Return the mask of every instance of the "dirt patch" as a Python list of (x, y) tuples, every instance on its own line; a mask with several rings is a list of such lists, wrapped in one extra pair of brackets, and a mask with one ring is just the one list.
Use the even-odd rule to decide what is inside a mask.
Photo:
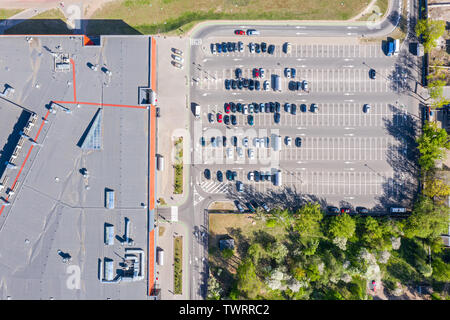
[(215, 201), (209, 206), (208, 210), (214, 212), (232, 212), (236, 211), (236, 207), (234, 203), (230, 201)]

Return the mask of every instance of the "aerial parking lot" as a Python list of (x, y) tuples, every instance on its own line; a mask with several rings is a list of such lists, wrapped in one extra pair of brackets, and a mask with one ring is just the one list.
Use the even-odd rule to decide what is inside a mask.
[(245, 202), (255, 199), (273, 199), (272, 207), (279, 204), (272, 195), (293, 192), (299, 196), (317, 200), (324, 206), (350, 207), (353, 213), (357, 207), (365, 207), (377, 214), (391, 206), (408, 206), (408, 191), (415, 184), (413, 170), (406, 165), (414, 156), (412, 148), (415, 127), (417, 119), (407, 97), (402, 95), (402, 89), (409, 80), (407, 72), (398, 61), (398, 55), (388, 56), (382, 41), (363, 43), (353, 38), (303, 38), (281, 39), (259, 35), (249, 37), (239, 35), (235, 37), (213, 38), (194, 48), (190, 70), (191, 83), (190, 100), (193, 106), (200, 106), (201, 116), (194, 121), (195, 173), (195, 181), (203, 194)]

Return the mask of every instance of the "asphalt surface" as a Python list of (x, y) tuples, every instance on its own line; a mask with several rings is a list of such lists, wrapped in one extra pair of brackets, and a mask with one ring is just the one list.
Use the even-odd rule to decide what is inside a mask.
[[(417, 17), (418, 5), (415, 0), (408, 2), (408, 35), (397, 57), (385, 57), (383, 41), (358, 43), (358, 37), (383, 37), (393, 31), (400, 21), (398, 11), (403, 1), (392, 1), (387, 19), (376, 27), (362, 23), (283, 23), (251, 24), (227, 23), (215, 25), (205, 24), (195, 30), (191, 37), (190, 66), (191, 80), (190, 101), (202, 106), (201, 120), (191, 119), (191, 132), (195, 143), (190, 174), (191, 193), (179, 210), (184, 222), (193, 229), (207, 227), (205, 209), (215, 200), (250, 199), (268, 202), (272, 206), (296, 207), (307, 201), (317, 201), (324, 206), (331, 204), (346, 206), (364, 205), (375, 211), (383, 210), (392, 205), (408, 205), (415, 188), (414, 144), (415, 130), (419, 124), (421, 60), (410, 53), (410, 43), (417, 41), (412, 30)], [(275, 167), (267, 164), (255, 166), (248, 162), (227, 164), (224, 150), (213, 153), (210, 146), (201, 147), (199, 143), (201, 135), (208, 131), (213, 135), (234, 135), (233, 128), (226, 130), (225, 124), (208, 124), (208, 113), (223, 112), (223, 104), (230, 101), (243, 103), (256, 102), (288, 102), (297, 104), (297, 116), (281, 113), (281, 123), (277, 126), (273, 121), (273, 114), (255, 114), (255, 126), (250, 131), (243, 115), (238, 115), (238, 129), (254, 136), (263, 136), (275, 129), (281, 136), (302, 137), (302, 148), (283, 145), (277, 157), (279, 168), (284, 171), (282, 188), (274, 187), (271, 182), (249, 182), (246, 178), (249, 169), (266, 171)], [(235, 90), (225, 91), (223, 79), (235, 78), (233, 72), (237, 66), (243, 69), (244, 77), (255, 67), (266, 68), (266, 80), (271, 73), (281, 75), (283, 92), (252, 92)], [(224, 41), (265, 42), (278, 45), (274, 55), (250, 54), (247, 46), (244, 53), (210, 54), (210, 44)], [(231, 169), (238, 171), (238, 179), (245, 183), (245, 192), (237, 194), (234, 183), (218, 183), (203, 177), (204, 168), (210, 168), (213, 176), (217, 170)], [(297, 80), (308, 79), (310, 86), (310, 93), (293, 93), (286, 90), (286, 82), (282, 73), (285, 66), (297, 68)], [(194, 273), (191, 282), (191, 299), (200, 299), (206, 296), (207, 264), (197, 264), (198, 272)], [(207, 257), (208, 242), (192, 239), (190, 256)], [(298, 106), (303, 103), (309, 105), (315, 102), (319, 107), (319, 114), (299, 113)], [(260, 29), (260, 36), (233, 36), (234, 29)], [(292, 55), (281, 54), (280, 45), (286, 41), (293, 43)], [(367, 73), (370, 68), (377, 70), (377, 80), (370, 80)], [(370, 114), (363, 114), (362, 107), (366, 102), (372, 106)]]

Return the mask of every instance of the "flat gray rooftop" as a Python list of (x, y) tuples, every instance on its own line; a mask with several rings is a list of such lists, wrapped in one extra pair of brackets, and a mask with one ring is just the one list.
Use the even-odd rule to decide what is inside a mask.
[[(102, 150), (83, 150), (77, 145), (100, 105), (60, 103), (71, 110), (69, 114), (56, 106), (56, 113), (48, 113), (49, 101), (74, 101), (74, 88), (72, 66), (68, 72), (54, 71), (54, 57), (51, 52), (68, 54), (75, 66), (76, 100), (83, 102), (137, 106), (139, 87), (149, 86), (149, 37), (104, 37), (101, 46), (83, 47), (81, 37), (56, 37), (34, 37), (30, 42), (24, 37), (5, 37), (0, 39), (2, 50), (0, 79), (15, 88), (13, 102), (37, 113), (36, 127), (40, 127), (44, 117), (49, 121), (42, 126), (37, 142), (42, 145), (33, 148), (17, 181), (17, 189), (10, 201), (11, 205), (3, 208), (0, 219), (0, 299), (147, 299), (147, 241), (148, 163), (148, 110), (130, 107), (102, 107)], [(124, 248), (139, 248), (145, 251), (145, 279), (141, 281), (113, 284), (102, 284), (99, 280), (99, 259), (114, 259), (114, 269), (118, 269), (124, 255)], [(116, 240), (113, 246), (104, 245), (104, 223), (114, 224)], [(120, 241), (124, 234), (124, 217), (129, 218), (131, 223), (130, 237), (135, 241), (133, 246), (121, 246)], [(105, 189), (115, 190), (115, 209), (105, 209)], [(0, 104), (0, 129), (5, 118), (17, 117)], [(70, 254), (72, 261), (65, 263), (57, 250)], [(80, 269), (80, 289), (73, 280)], [(89, 68), (89, 64), (99, 64), (97, 72)], [(111, 77), (102, 71), (103, 66), (112, 71)], [(80, 172), (85, 167), (89, 174), (87, 178)], [(23, 152), (28, 153), (28, 144)], [(1, 128), (0, 139), (4, 136)], [(14, 125), (8, 120), (6, 125)]]

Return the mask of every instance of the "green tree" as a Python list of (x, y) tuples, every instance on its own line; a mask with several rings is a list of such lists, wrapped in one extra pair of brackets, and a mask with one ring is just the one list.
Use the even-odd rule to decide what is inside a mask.
[(251, 258), (254, 265), (257, 265), (259, 260), (263, 257), (265, 253), (263, 248), (262, 247), (259, 243), (254, 243), (248, 248), (247, 253), (247, 255)]
[(338, 216), (332, 217), (330, 222), (328, 226), (328, 233), (330, 238), (333, 239), (338, 237), (347, 239), (351, 238), (354, 234), (356, 226), (354, 219), (347, 214), (343, 214)]
[(450, 194), (450, 186), (448, 185), (441, 179), (434, 177), (434, 175), (430, 175), (432, 176), (427, 176), (424, 181), (424, 183), (423, 194), (429, 197), (439, 203), (441, 203), (445, 200), (447, 199)]
[(283, 244), (279, 242), (272, 242), (274, 243), (269, 243), (266, 249), (266, 252), (269, 257), (275, 260), (277, 264), (281, 263), (285, 258), (289, 252), (286, 246)]
[(446, 84), (446, 76), (444, 72), (442, 72), (441, 65), (436, 63), (433, 67), (434, 72), (433, 72), (427, 76), (428, 82), (428, 90), (430, 97), (433, 101), (432, 106), (434, 109), (439, 108), (446, 104), (450, 102), (443, 94), (443, 89)]
[(301, 236), (312, 237), (317, 237), (321, 236), (320, 228), (323, 217), (323, 213), (321, 208), (318, 203), (311, 204), (307, 204), (297, 211), (296, 215), (296, 219), (294, 223), (294, 229), (299, 232)]
[(437, 257), (433, 259), (432, 263), (433, 273), (433, 278), (439, 281), (446, 282), (450, 282), (450, 265), (446, 263), (441, 259)]
[(236, 275), (237, 281), (237, 289), (244, 294), (250, 299), (254, 299), (258, 296), (261, 289), (263, 285), (256, 273), (256, 269), (251, 259), (247, 258), (238, 266)]
[(227, 248), (222, 250), (222, 256), (226, 259), (230, 259), (234, 254), (234, 250), (230, 248)]
[(446, 149), (450, 149), (450, 144), (446, 130), (438, 128), (436, 123), (428, 121), (424, 124), (422, 135), (417, 139), (418, 149), (420, 153), (419, 164), (423, 170), (427, 171), (433, 169), (435, 165), (435, 161), (439, 159), (441, 160), (445, 158), (446, 153)]
[(364, 220), (363, 225), (363, 229), (361, 238), (365, 243), (368, 246), (373, 248), (377, 248), (382, 246), (383, 242), (383, 229), (380, 225), (377, 220), (372, 217), (368, 217)]
[(446, 231), (448, 227), (450, 210), (447, 206), (435, 204), (429, 197), (420, 196), (414, 207), (412, 214), (407, 220), (404, 227), (405, 236), (410, 238), (417, 237), (425, 239), (430, 238), (436, 238)]
[(428, 52), (436, 46), (436, 40), (444, 34), (445, 30), (445, 21), (437, 20), (425, 19), (421, 19), (416, 23), (415, 31), (418, 38), (422, 36), (424, 48), (424, 52)]

